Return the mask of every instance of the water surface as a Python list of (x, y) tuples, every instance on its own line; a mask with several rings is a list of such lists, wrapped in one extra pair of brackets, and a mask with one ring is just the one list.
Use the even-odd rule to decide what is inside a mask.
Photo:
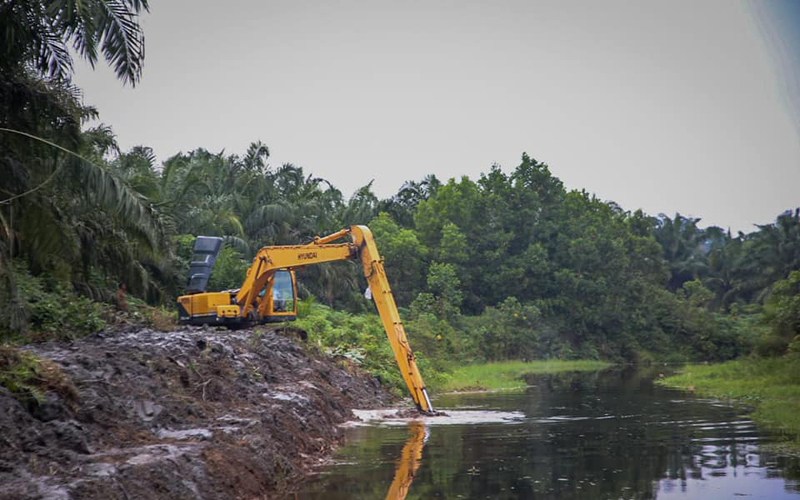
[(424, 498), (525, 499), (800, 499), (800, 459), (767, 449), (777, 439), (753, 424), (743, 408), (652, 385), (652, 380), (665, 370), (616, 370), (536, 376), (528, 378), (529, 388), (521, 394), (494, 393), (446, 395), (434, 399), (434, 407), (462, 415), (468, 412), (498, 412), (514, 417), (460, 422), (404, 422), (399, 425), (371, 425), (348, 428), (346, 445), (336, 454), (334, 462), (305, 484), (293, 499), (420, 499)]

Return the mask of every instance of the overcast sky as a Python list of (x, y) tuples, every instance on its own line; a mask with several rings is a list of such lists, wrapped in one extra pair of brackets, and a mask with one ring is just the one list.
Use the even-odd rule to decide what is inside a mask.
[(567, 187), (586, 190), (631, 210), (702, 217), (702, 224), (749, 231), (754, 223), (770, 223), (779, 212), (800, 205), (800, 117), (792, 103), (797, 104), (797, 38), (780, 35), (780, 24), (799, 30), (781, 13), (787, 2), (774, 0), (757, 7), (742, 1), (652, 1), (345, 2), (152, 0), (151, 13), (141, 18), (146, 38), (146, 59), (143, 78), (137, 88), (123, 87), (105, 65), (93, 71), (79, 63), (74, 81), (84, 90), (86, 103), (99, 107), (102, 121), (112, 126), (123, 149), (139, 144), (151, 146), (160, 159), (199, 147), (242, 154), (251, 141), (260, 140), (270, 146), (273, 167), (289, 161), (329, 180), (347, 195), (374, 178), (374, 191), (383, 198), (395, 193), (405, 180), (418, 180), (432, 172), (442, 179), (467, 175), (475, 179), (497, 162), (508, 173), (516, 166), (523, 151), (548, 165)]

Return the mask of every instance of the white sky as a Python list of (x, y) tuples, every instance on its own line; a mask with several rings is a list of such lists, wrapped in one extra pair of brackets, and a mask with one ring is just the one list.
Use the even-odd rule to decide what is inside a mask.
[(778, 74), (747, 4), (731, 1), (444, 2), (230, 1), (152, 0), (151, 13), (141, 19), (147, 40), (144, 78), (136, 88), (122, 87), (105, 64), (92, 71), (80, 62), (74, 81), (84, 90), (86, 103), (99, 107), (102, 121), (113, 126), (123, 149), (139, 144), (152, 146), (160, 159), (198, 147), (243, 153), (250, 142), (260, 139), (270, 147), (273, 167), (289, 161), (329, 180), (347, 195), (371, 180), (379, 197), (391, 196), (403, 183), (433, 173), (441, 179), (466, 175), (475, 178), (496, 162), (508, 173), (518, 164), (522, 151), (543, 162), (570, 188), (583, 188), (632, 210), (703, 217), (703, 223), (749, 231), (754, 223), (770, 223), (779, 212), (800, 205), (800, 136), (779, 92)]

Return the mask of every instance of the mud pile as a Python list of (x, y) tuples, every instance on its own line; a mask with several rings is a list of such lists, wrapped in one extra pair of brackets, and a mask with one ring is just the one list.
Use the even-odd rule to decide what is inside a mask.
[(220, 331), (189, 328), (167, 333), (139, 329), (99, 334), (68, 344), (46, 344), (30, 349), (37, 356), (55, 361), (77, 388), (77, 399), (48, 392), (43, 402), (22, 404), (0, 388), (0, 500), (64, 499), (239, 499), (271, 498), (303, 476), (309, 466), (330, 453), (344, 436), (339, 424), (352, 418), (351, 408), (384, 406), (391, 399), (376, 380), (309, 352), (295, 341), (272, 331)]

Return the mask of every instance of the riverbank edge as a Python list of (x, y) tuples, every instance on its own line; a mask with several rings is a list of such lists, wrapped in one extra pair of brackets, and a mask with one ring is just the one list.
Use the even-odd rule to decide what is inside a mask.
[(737, 401), (752, 408), (751, 416), (757, 424), (787, 439), (787, 443), (795, 452), (800, 451), (800, 357), (790, 357), (766, 359), (741, 359), (713, 365), (687, 365), (678, 374), (655, 381), (658, 385), (692, 392), (699, 395), (722, 399)]
[(270, 328), (231, 332), (189, 327), (165, 333), (137, 327), (113, 332), (104, 332), (73, 342), (53, 342), (26, 346), (22, 351), (7, 347), (3, 351), (9, 362), (34, 370), (22, 383), (48, 372), (47, 383), (25, 393), (8, 386), (0, 389), (0, 499), (28, 500), (56, 494), (61, 498), (144, 500), (150, 498), (270, 498), (288, 490), (344, 442), (341, 424), (354, 418), (353, 407), (383, 407), (396, 400), (373, 378), (349, 363), (334, 360)]
[(526, 375), (535, 374), (552, 374), (573, 371), (595, 371), (605, 369), (615, 365), (608, 362), (591, 360), (573, 361), (551, 360), (541, 360), (539, 361), (506, 361), (471, 364), (456, 368), (443, 383), (435, 387), (436, 393), (473, 392), (513, 391), (525, 389), (526, 385), (520, 378)]

